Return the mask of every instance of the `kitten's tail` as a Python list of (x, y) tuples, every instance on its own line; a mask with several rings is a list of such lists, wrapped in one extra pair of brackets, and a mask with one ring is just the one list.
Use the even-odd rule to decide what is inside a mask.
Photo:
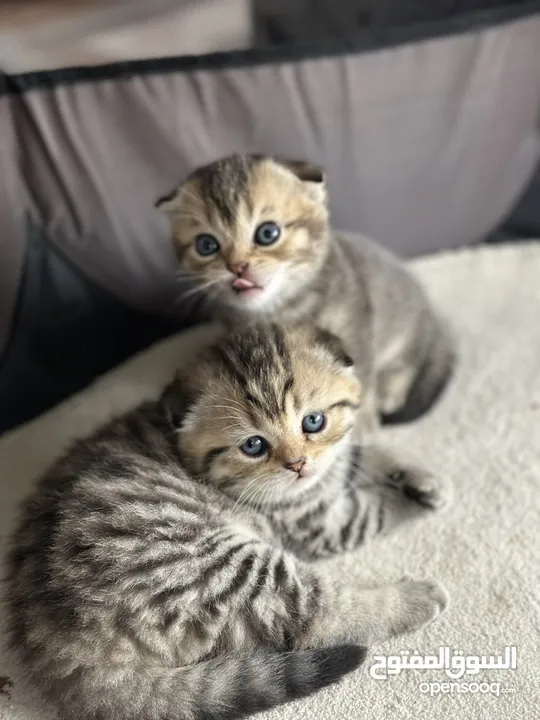
[(147, 668), (143, 669), (110, 667), (103, 669), (85, 669), (78, 678), (83, 685), (66, 699), (66, 717), (75, 717), (72, 700), (76, 697), (85, 697), (85, 706), (79, 716), (106, 717), (114, 720), (231, 720), (248, 716), (309, 695), (335, 682), (362, 664), (367, 652), (366, 648), (353, 645), (342, 645), (327, 648), (303, 650), (284, 653), (261, 652), (247, 656), (225, 656), (182, 668)]

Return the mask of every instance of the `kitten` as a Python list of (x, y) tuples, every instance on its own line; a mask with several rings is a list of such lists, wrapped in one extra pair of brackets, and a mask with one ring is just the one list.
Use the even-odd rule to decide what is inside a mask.
[(301, 163), (284, 163), (266, 156), (232, 155), (197, 170), (169, 196), (157, 202), (156, 206), (172, 215), (173, 245), (182, 268), (204, 294), (209, 316), (233, 323), (265, 317), (287, 324), (313, 322), (342, 338), (355, 362), (364, 393), (359, 427), (367, 431), (377, 428), (380, 416), (389, 423), (415, 419), (433, 404), (450, 377), (455, 357), (450, 337), (421, 288), (396, 257), (365, 238), (351, 237), (330, 231), (325, 177), (320, 168)]
[(58, 708), (63, 719), (102, 720), (182, 720), (238, 718), (304, 696), (332, 683), (364, 662), (365, 646), (421, 627), (443, 612), (448, 598), (437, 582), (406, 579), (381, 588), (350, 588), (330, 562), (323, 570), (309, 561), (350, 550), (380, 533), (446, 503), (449, 489), (424, 470), (404, 465), (380, 449), (352, 446), (351, 432), (361, 391), (349, 362), (336, 339), (324, 332), (302, 328), (285, 332), (276, 325), (249, 327), (208, 347), (181, 371), (158, 401), (146, 403), (73, 446), (47, 473), (25, 506), (21, 523), (12, 541), (8, 580), (8, 607), (12, 649), (17, 651), (31, 679)]

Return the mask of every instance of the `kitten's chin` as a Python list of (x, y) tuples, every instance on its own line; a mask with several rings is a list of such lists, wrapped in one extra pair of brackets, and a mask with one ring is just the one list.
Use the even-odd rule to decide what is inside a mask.
[(311, 470), (308, 475), (302, 477), (298, 477), (284, 481), (282, 485), (281, 492), (283, 500), (288, 500), (299, 497), (312, 491), (323, 483), (328, 473), (329, 467), (320, 467), (316, 470)]
[(279, 309), (288, 302), (294, 293), (287, 291), (287, 284), (279, 274), (277, 276), (265, 279), (264, 284), (256, 287), (243, 290), (239, 292), (229, 286), (224, 294), (224, 302), (235, 309), (247, 313), (251, 313), (255, 314), (273, 312)]
[(256, 287), (238, 293), (231, 289), (227, 292), (223, 294), (223, 302), (234, 310), (244, 313), (251, 313), (255, 314), (274, 311), (278, 304), (277, 293), (273, 292), (267, 287)]
[(289, 505), (292, 502), (301, 501), (303, 496), (308, 496), (315, 491), (320, 484), (320, 477), (312, 474), (311, 476), (295, 480), (291, 482), (289, 481), (280, 483), (273, 492), (263, 496), (263, 500), (260, 505), (261, 509), (265, 508), (270, 511), (270, 510)]
[(299, 497), (313, 489), (320, 484), (323, 475), (319, 473), (313, 473), (308, 476), (295, 479), (292, 483), (288, 484), (284, 491), (284, 498), (286, 499), (294, 497)]
[(232, 289), (233, 297), (232, 295), (232, 300), (235, 305), (244, 308), (258, 307), (265, 304), (265, 302), (268, 298), (268, 294), (265, 288), (261, 287), (255, 287), (239, 291)]
[(276, 509), (293, 501), (314, 490), (320, 483), (322, 478), (321, 474), (312, 474), (306, 477), (291, 479), (277, 476), (268, 483), (262, 483), (258, 492), (254, 492), (252, 486), (250, 494), (246, 494), (246, 488), (250, 485), (234, 486), (230, 487), (226, 482), (221, 488), (223, 492), (237, 502), (261, 511)]

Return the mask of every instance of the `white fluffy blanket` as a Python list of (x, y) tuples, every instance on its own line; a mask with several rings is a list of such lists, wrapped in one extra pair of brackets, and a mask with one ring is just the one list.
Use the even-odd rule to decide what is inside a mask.
[[(540, 716), (540, 661), (539, 657), (540, 617), (540, 243), (463, 250), (416, 261), (414, 266), (435, 300), (452, 321), (460, 344), (460, 364), (454, 384), (434, 411), (415, 425), (382, 431), (386, 442), (407, 447), (438, 472), (450, 477), (456, 490), (452, 508), (338, 561), (353, 585), (399, 578), (405, 573), (438, 577), (450, 591), (452, 605), (443, 617), (420, 632), (373, 648), (366, 665), (343, 683), (305, 701), (268, 713), (267, 719), (409, 719), (518, 720)], [(205, 328), (184, 333), (151, 349), (97, 381), (94, 385), (42, 417), (0, 439), (0, 525), (2, 552), (20, 500), (36, 477), (71, 439), (84, 434), (109, 417), (155, 394), (179, 362), (213, 331)], [(369, 671), (376, 655), (418, 651), (420, 655), (437, 654), (446, 645), (451, 659), (455, 650), (462, 650), (470, 669), (511, 646), (516, 647), (517, 669), (487, 668), (452, 681), (444, 669), (405, 669), (385, 680), (374, 680)], [(24, 677), (5, 654), (0, 654), (0, 720), (49, 720), (55, 716), (24, 683)]]

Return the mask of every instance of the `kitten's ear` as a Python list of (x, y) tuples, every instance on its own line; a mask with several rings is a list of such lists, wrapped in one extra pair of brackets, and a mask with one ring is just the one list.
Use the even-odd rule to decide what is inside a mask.
[(324, 170), (321, 166), (301, 161), (282, 161), (282, 164), (286, 167), (300, 180), (305, 184), (306, 189), (313, 198), (320, 202), (326, 202), (327, 198), (327, 194), (326, 175)]
[(320, 166), (301, 161), (288, 161), (284, 163), (300, 180), (320, 184), (324, 184), (326, 180), (324, 169)]
[(175, 429), (179, 429), (182, 425), (186, 415), (196, 402), (197, 394), (188, 377), (184, 372), (178, 371), (173, 379), (165, 389), (162, 396), (162, 403), (169, 420)]
[(323, 347), (333, 356), (335, 360), (345, 368), (352, 368), (354, 364), (354, 361), (346, 351), (343, 343), (341, 339), (332, 333), (322, 328), (316, 327), (314, 331), (315, 333), (315, 343)]
[(179, 185), (167, 195), (162, 197), (156, 201), (154, 206), (158, 209), (168, 214), (173, 214), (178, 211), (180, 204), (180, 192), (183, 185)]

